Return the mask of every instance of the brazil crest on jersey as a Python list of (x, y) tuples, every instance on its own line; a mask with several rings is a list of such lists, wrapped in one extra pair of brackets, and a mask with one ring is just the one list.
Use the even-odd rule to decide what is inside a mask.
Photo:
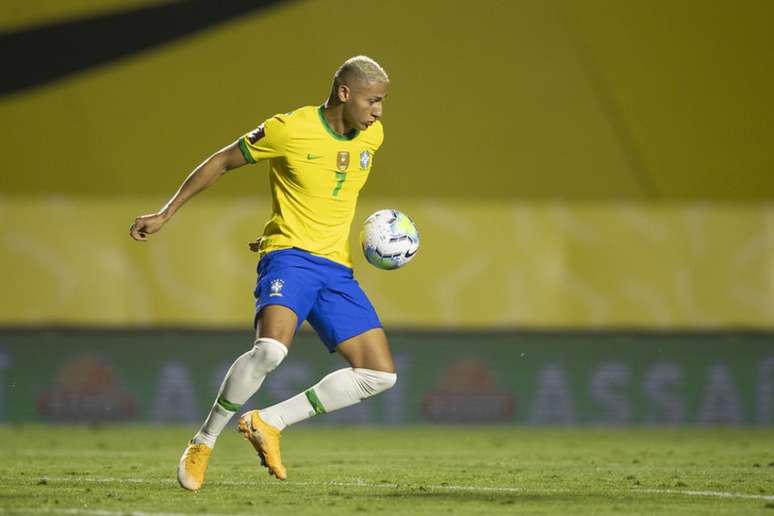
[(246, 160), (253, 163), (266, 159), (270, 159), (270, 184), (272, 195), (272, 215), (265, 227), (259, 248), (262, 255), (273, 250), (296, 247), (347, 266), (351, 267), (348, 238), (358, 196), (367, 179), (373, 163), (373, 156), (383, 142), (383, 129), (379, 120), (363, 131), (353, 131), (346, 135), (337, 134), (328, 124), (324, 116), (322, 106), (306, 106), (289, 113), (275, 115), (239, 140), (239, 147)]

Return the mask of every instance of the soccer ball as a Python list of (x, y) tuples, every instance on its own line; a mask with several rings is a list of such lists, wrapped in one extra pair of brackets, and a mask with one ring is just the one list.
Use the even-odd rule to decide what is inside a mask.
[(412, 220), (402, 212), (392, 209), (384, 209), (376, 212), (367, 218), (363, 226), (360, 236), (361, 243), (364, 255), (367, 261), (378, 268), (388, 270), (400, 268), (410, 261), (417, 253), (420, 241), (418, 230)]

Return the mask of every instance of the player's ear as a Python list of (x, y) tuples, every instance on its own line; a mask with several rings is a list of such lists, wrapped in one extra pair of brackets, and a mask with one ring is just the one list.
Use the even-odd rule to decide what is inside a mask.
[(339, 100), (343, 103), (348, 102), (351, 92), (350, 87), (345, 84), (340, 84), (337, 89), (337, 93)]

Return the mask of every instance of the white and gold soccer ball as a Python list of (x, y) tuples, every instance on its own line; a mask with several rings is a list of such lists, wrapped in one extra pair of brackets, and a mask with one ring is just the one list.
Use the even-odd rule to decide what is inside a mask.
[(374, 213), (366, 219), (360, 234), (361, 243), (364, 255), (367, 261), (379, 269), (390, 270), (399, 268), (411, 261), (418, 251), (420, 241), (419, 232), (410, 217), (395, 209), (383, 209)]

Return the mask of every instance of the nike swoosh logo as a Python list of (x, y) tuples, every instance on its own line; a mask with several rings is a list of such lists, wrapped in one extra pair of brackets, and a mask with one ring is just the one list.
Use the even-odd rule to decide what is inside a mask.
[(324, 157), (319, 155), (308, 154), (307, 156), (307, 160), (314, 160)]

